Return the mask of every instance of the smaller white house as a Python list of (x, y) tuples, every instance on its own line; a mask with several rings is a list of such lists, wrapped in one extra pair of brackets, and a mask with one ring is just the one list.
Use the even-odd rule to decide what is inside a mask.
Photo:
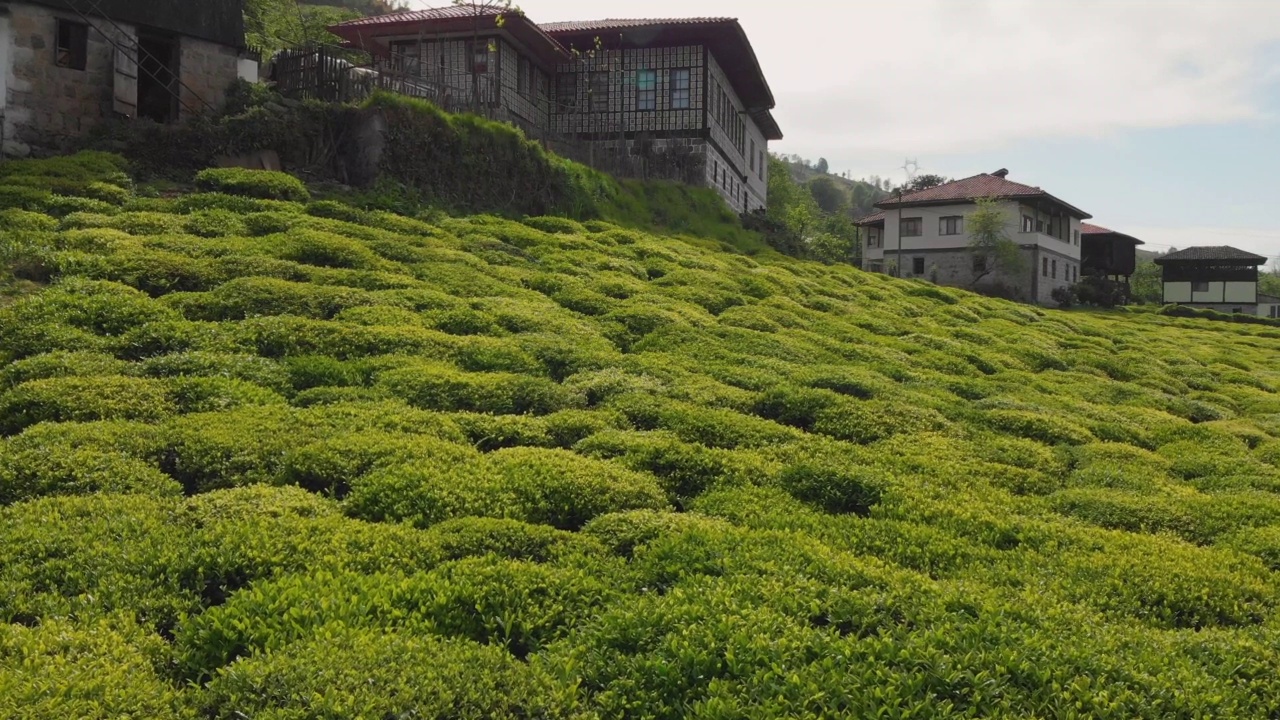
[(1192, 247), (1156, 258), (1154, 262), (1162, 268), (1162, 296), (1164, 304), (1176, 304), (1216, 310), (1221, 312), (1275, 317), (1280, 299), (1259, 295), (1257, 291), (1258, 269), (1268, 258), (1228, 246)]
[[(1017, 299), (1050, 305), (1054, 289), (1074, 285), (1081, 277), (1081, 223), (1092, 216), (1036, 187), (1008, 180), (1008, 170), (1001, 169), (918, 191), (889, 196), (875, 205), (882, 211), (857, 221), (863, 232), (863, 269), (908, 277), (919, 277), (944, 285), (965, 287), (1002, 286)], [(1021, 247), (1024, 263), (1018, 273), (989, 271), (984, 264), (985, 258), (969, 251), (970, 238), (965, 218), (975, 210), (977, 199), (994, 199), (1006, 216), (1006, 235)]]

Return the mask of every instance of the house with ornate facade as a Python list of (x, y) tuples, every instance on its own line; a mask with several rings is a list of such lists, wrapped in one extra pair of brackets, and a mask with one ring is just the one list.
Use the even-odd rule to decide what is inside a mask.
[(485, 114), (514, 124), (558, 150), (557, 143), (571, 144), (590, 153), (642, 158), (660, 176), (715, 188), (735, 211), (749, 212), (766, 206), (768, 143), (783, 136), (772, 115), (774, 98), (750, 43), (738, 20), (729, 18), (623, 19), (537, 24), (523, 14), (460, 6), (360, 18), (330, 28), (352, 46), (370, 53), (387, 67), (431, 85), (446, 109), (482, 109)]
[(244, 52), (243, 0), (0, 0), (0, 154), (16, 156), (63, 148), (100, 121), (109, 117), (144, 118), (162, 123), (173, 122), (219, 108), (236, 78), (256, 80), (257, 63)]
[[(1037, 187), (1009, 180), (1007, 170), (1001, 169), (921, 190), (892, 195), (875, 204), (880, 211), (858, 221), (863, 237), (862, 253), (864, 269), (908, 277), (918, 277), (945, 285), (982, 289), (1001, 288), (1018, 299), (1039, 304), (1051, 304), (1053, 290), (1075, 284), (1082, 273), (1081, 235), (1082, 223), (1091, 215)], [(1017, 243), (1023, 260), (1021, 269), (987, 268), (985, 257), (971, 252), (965, 217), (975, 210), (977, 199), (994, 199), (1006, 218), (1005, 235)]]

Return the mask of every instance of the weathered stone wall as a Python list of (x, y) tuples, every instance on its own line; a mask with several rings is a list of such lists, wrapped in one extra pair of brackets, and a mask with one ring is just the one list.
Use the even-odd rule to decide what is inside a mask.
[[(9, 7), (9, 37), (0, 38), (0, 42), (8, 44), (7, 90), (4, 107), (4, 152), (11, 155), (27, 155), (35, 148), (59, 147), (89, 128), (90, 124), (111, 112), (114, 59), (113, 49), (102, 33), (110, 33), (114, 38), (119, 32), (108, 23), (98, 23), (99, 29), (89, 29), (86, 67), (83, 71), (59, 67), (55, 63), (57, 17), (76, 18), (34, 5), (16, 4)], [(121, 26), (128, 33), (134, 29), (130, 26)]]
[(239, 66), (240, 54), (237, 48), (189, 37), (181, 37), (180, 42), (179, 73), (184, 87), (180, 88), (182, 103), (181, 113), (183, 120), (194, 114), (201, 114), (222, 105), (228, 89), (239, 76)]
[[(0, 71), (5, 76), (3, 101), (2, 152), (20, 157), (35, 151), (62, 148), (113, 112), (115, 47), (108, 39), (123, 45), (122, 35), (136, 36), (137, 27), (93, 19), (88, 34), (85, 70), (60, 67), (54, 62), (58, 18), (79, 22), (81, 17), (26, 3), (8, 4), (7, 32), (1, 34)], [(184, 117), (222, 104), (227, 90), (238, 75), (239, 49), (183, 36), (178, 40), (180, 49), (179, 69), (181, 79), (190, 89), (183, 89), (183, 102), (193, 110), (182, 110)]]

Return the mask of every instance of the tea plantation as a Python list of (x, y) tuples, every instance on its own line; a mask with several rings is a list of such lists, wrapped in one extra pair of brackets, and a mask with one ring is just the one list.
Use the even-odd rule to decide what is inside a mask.
[(0, 244), (14, 271), (0, 321), (0, 718), (951, 718), (1269, 718), (1280, 713), (1280, 329), (1130, 312), (1067, 314), (686, 237), (664, 237), (600, 221), (397, 215), (311, 197), (297, 180), (232, 171), (204, 172), (195, 191), (141, 198), (117, 157), (90, 154), (0, 165)]

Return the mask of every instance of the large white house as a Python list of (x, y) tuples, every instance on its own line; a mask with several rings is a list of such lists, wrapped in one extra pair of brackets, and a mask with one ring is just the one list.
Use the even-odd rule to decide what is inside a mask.
[[(907, 277), (918, 277), (946, 285), (992, 289), (1000, 287), (1015, 298), (1042, 304), (1051, 304), (1053, 289), (1073, 285), (1081, 276), (1081, 223), (1092, 216), (1039, 188), (1008, 180), (1008, 170), (1001, 169), (918, 191), (888, 197), (875, 205), (881, 211), (857, 222), (863, 229), (863, 269)], [(975, 201), (985, 198), (995, 199), (1006, 216), (1006, 235), (1019, 245), (1024, 260), (1018, 272), (988, 270), (984, 258), (969, 251), (970, 236), (966, 227), (966, 217), (976, 209)]]

